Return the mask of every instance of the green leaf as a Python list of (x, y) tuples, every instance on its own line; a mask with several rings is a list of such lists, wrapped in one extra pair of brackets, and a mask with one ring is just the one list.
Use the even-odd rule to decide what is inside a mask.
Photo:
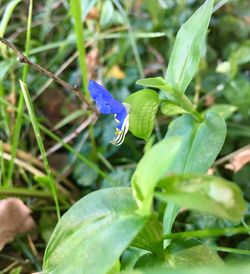
[(243, 65), (250, 62), (250, 40), (246, 40), (243, 45), (242, 45), (238, 48), (236, 52), (233, 52), (234, 57), (238, 65)]
[(228, 82), (223, 91), (223, 93), (227, 100), (233, 105), (237, 107), (238, 107), (239, 112), (241, 112), (245, 117), (249, 117), (250, 113), (249, 111), (250, 107), (250, 88), (249, 81), (246, 77), (242, 76), (239, 76), (232, 80), (232, 81)]
[(187, 111), (185, 110), (177, 104), (175, 102), (168, 100), (163, 100), (161, 106), (161, 111), (164, 115), (171, 116), (177, 115), (185, 113), (187, 113)]
[(81, 109), (77, 110), (76, 110), (69, 114), (54, 126), (54, 129), (58, 130), (59, 129), (70, 123), (78, 118), (83, 116), (86, 112), (85, 110)]
[(151, 205), (153, 196), (153, 192), (156, 185), (159, 180), (167, 171), (176, 159), (177, 157), (177, 152), (179, 151), (180, 143), (179, 138), (170, 138), (163, 140), (155, 145), (144, 155), (140, 161), (132, 178), (132, 185), (133, 191), (140, 209), (140, 213), (147, 215), (151, 210)]
[(156, 88), (167, 91), (171, 92), (172, 91), (172, 87), (167, 83), (166, 82), (162, 77), (153, 77), (155, 78), (151, 78), (141, 79), (136, 82), (136, 84), (137, 84), (148, 87)]
[[(172, 203), (168, 203), (166, 206), (163, 217), (163, 222), (164, 234), (170, 234), (171, 232), (172, 226), (179, 212), (179, 207)], [(165, 241), (164, 239), (164, 248), (166, 248), (171, 242), (171, 240), (170, 239), (166, 239)]]
[(213, 251), (204, 245), (197, 245), (192, 247), (191, 247), (181, 250), (170, 255), (169, 261), (171, 262), (171, 266), (180, 267), (186, 267), (188, 266), (192, 267), (205, 266), (203, 265), (212, 266), (219, 266), (223, 265), (223, 260), (218, 256), (216, 252)]
[(237, 264), (239, 265), (211, 266), (201, 266), (197, 267), (173, 268), (169, 268), (169, 266), (163, 266), (165, 265), (155, 267), (142, 269), (133, 271), (127, 271), (122, 274), (212, 274), (210, 273), (217, 274), (238, 274), (236, 273), (245, 274), (249, 274), (250, 270), (250, 264)]
[(226, 133), (226, 126), (225, 122), (222, 117), (217, 114), (218, 113), (209, 112), (205, 114), (204, 121), (201, 123), (197, 122), (190, 114), (185, 114), (179, 118), (175, 120), (170, 124), (169, 129), (166, 136), (167, 139), (177, 135), (183, 139), (181, 144), (180, 151), (177, 156), (177, 157), (168, 171), (184, 173), (185, 172), (189, 172), (206, 173), (208, 169), (213, 163), (221, 149), (225, 139)]
[(158, 93), (153, 90), (149, 89), (144, 89), (134, 93), (126, 98), (125, 103), (130, 104), (129, 121), (129, 129), (132, 133), (134, 135), (139, 138), (145, 139), (147, 141), (151, 135), (154, 125), (154, 121), (158, 108), (160, 102)]
[(150, 251), (160, 257), (162, 257), (164, 252), (163, 245), (163, 230), (162, 223), (158, 221), (157, 216), (153, 215), (151, 215), (149, 219), (142, 230), (141, 230), (137, 236), (133, 241), (131, 245), (135, 247)]
[(156, 197), (167, 202), (171, 202), (183, 207), (212, 214), (216, 216), (237, 222), (241, 220), (246, 209), (246, 205), (240, 188), (234, 183), (225, 180), (219, 177), (195, 174), (193, 175), (186, 174), (184, 175), (176, 175), (167, 177), (161, 180), (159, 186), (163, 188), (164, 192), (157, 192)]
[[(165, 139), (171, 138), (174, 136), (178, 136), (182, 138), (180, 150), (174, 162), (169, 168), (169, 172), (184, 173), (192, 172), (201, 173), (206, 173), (208, 169), (213, 163), (217, 156), (224, 142), (226, 134), (226, 125), (224, 120), (216, 113), (209, 112), (204, 115), (204, 119), (202, 123), (197, 122), (190, 114), (185, 114), (171, 123)], [(164, 233), (170, 233), (174, 220), (179, 209), (170, 203), (167, 206), (164, 216)], [(165, 240), (165, 246), (167, 243)]]
[(7, 58), (9, 59), (0, 62), (0, 81), (3, 81), (4, 78), (12, 66), (16, 63), (16, 59), (14, 58)]
[(100, 19), (100, 25), (103, 27), (107, 26), (109, 24), (112, 19), (114, 11), (114, 8), (112, 2), (113, 1), (107, 0), (103, 2), (101, 14)]
[(167, 70), (165, 80), (170, 84), (178, 91), (184, 93), (187, 87), (194, 76), (198, 66), (200, 59), (201, 53), (210, 19), (212, 11), (213, 5), (213, 0), (207, 0), (189, 19), (181, 28), (178, 33), (176, 39)]
[(214, 105), (206, 110), (204, 113), (210, 112), (214, 112), (219, 114), (222, 118), (227, 119), (237, 110), (237, 107), (233, 106), (234, 105), (224, 104), (218, 104)]
[(148, 253), (148, 251), (140, 249), (133, 247), (128, 247), (123, 254), (122, 258), (121, 259), (121, 267), (122, 271), (128, 270), (132, 270), (133, 269), (135, 264), (141, 256), (142, 256), (147, 253)]
[(8, 23), (17, 4), (21, 2), (21, 0), (11, 0), (6, 6), (4, 10), (4, 13), (1, 20), (0, 25), (0, 37), (3, 37), (5, 33)]
[(144, 225), (145, 219), (135, 213), (137, 207), (132, 195), (130, 188), (122, 187), (104, 189), (91, 193), (80, 200), (69, 209), (63, 216), (58, 223), (46, 249), (43, 269), (45, 273), (51, 273), (55, 274), (70, 273), (78, 274), (87, 273), (92, 273), (105, 274), (112, 269), (117, 262), (121, 254), (127, 247)]
[(23, 97), (26, 104), (28, 110), (29, 116), (34, 132), (38, 146), (42, 156), (42, 158), (47, 175), (49, 179), (50, 189), (55, 202), (58, 219), (59, 219), (60, 215), (60, 209), (58, 199), (57, 191), (56, 187), (56, 183), (52, 174), (45, 150), (44, 144), (41, 135), (37, 117), (34, 108), (27, 86), (23, 81), (19, 80), (20, 85)]
[(21, 274), (22, 272), (22, 267), (16, 267), (12, 269), (9, 273), (10, 274)]
[[(175, 252), (171, 247), (174, 245), (171, 245), (169, 249), (163, 255), (164, 259), (162, 260), (158, 257), (151, 254), (145, 254), (137, 261), (136, 265), (136, 269), (144, 270), (148, 270), (152, 267), (168, 267), (169, 272), (172, 268), (184, 269), (184, 267), (193, 267), (206, 266), (204, 265), (211, 266), (221, 266), (224, 264), (221, 258), (213, 251), (204, 245), (196, 245), (191, 247), (185, 248), (180, 250), (180, 246)], [(151, 273), (158, 274), (157, 270), (156, 272)], [(178, 272), (182, 274), (182, 271)], [(167, 271), (162, 273), (168, 273)]]

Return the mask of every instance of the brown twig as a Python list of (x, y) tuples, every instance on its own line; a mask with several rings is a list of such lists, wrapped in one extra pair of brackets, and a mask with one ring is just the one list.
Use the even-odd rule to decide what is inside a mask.
[(214, 166), (217, 166), (223, 164), (228, 161), (229, 161), (236, 156), (242, 152), (248, 149), (250, 149), (250, 145), (247, 145), (243, 147), (225, 156), (221, 158), (216, 161), (215, 160)]
[(43, 67), (37, 64), (36, 64), (31, 61), (9, 41), (2, 37), (0, 37), (0, 42), (4, 44), (9, 48), (12, 49), (17, 56), (20, 63), (28, 64), (30, 66), (47, 77), (52, 79), (67, 89), (68, 89), (74, 92), (77, 97), (82, 101), (86, 103), (86, 105), (90, 108), (96, 113), (97, 113), (97, 110), (91, 106), (90, 102), (84, 97), (81, 91), (77, 86), (73, 86), (63, 80), (54, 74)]
[[(92, 123), (95, 123), (97, 119), (97, 116), (94, 114), (92, 114), (92, 115), (87, 118), (89, 119), (87, 119), (77, 127), (75, 131), (68, 135), (64, 138), (62, 140), (64, 144), (65, 144), (69, 143), (72, 139), (76, 138), (82, 131)], [(61, 143), (57, 143), (57, 144), (48, 149), (46, 153), (46, 156), (49, 156), (61, 148), (64, 145)], [(40, 159), (43, 157), (40, 155), (37, 157)]]

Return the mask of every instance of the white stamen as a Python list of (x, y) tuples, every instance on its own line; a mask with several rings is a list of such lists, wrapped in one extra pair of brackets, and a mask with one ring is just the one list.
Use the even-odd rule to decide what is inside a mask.
[(121, 130), (117, 130), (116, 134), (117, 134), (116, 138), (115, 138), (110, 142), (114, 145), (118, 146), (122, 144), (128, 131), (129, 127), (129, 113), (124, 120), (123, 125), (122, 123), (122, 128)]

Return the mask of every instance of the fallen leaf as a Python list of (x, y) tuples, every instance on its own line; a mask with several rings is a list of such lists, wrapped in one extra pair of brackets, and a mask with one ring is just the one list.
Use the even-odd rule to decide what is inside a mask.
[(250, 146), (247, 146), (247, 148), (245, 150), (241, 151), (235, 155), (230, 159), (230, 163), (225, 165), (225, 169), (226, 168), (230, 170), (233, 170), (234, 172), (235, 173), (242, 169), (246, 164), (250, 162)]
[(107, 75), (108, 77), (113, 78), (119, 79), (121, 80), (125, 78), (125, 73), (121, 70), (119, 66), (115, 65), (109, 70), (109, 71)]
[(31, 211), (20, 199), (16, 198), (10, 198), (6, 199), (0, 200), (0, 252), (6, 244), (14, 240), (15, 236), (18, 234), (29, 232), (34, 229), (36, 225), (31, 215)]

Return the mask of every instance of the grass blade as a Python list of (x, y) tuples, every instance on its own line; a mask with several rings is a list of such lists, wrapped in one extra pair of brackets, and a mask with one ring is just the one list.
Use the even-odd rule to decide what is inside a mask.
[(55, 182), (50, 169), (47, 157), (46, 158), (46, 153), (42, 139), (40, 132), (36, 115), (33, 106), (27, 87), (25, 83), (20, 80), (19, 80), (21, 88), (22, 93), (28, 110), (29, 115), (33, 128), (38, 145), (39, 149), (41, 153), (45, 168), (46, 171), (49, 179), (50, 186), (55, 203), (58, 219), (60, 218), (60, 211), (57, 194), (55, 184)]
[[(14, 160), (19, 142), (21, 129), (22, 125), (22, 117), (24, 109), (24, 101), (21, 91), (20, 94), (18, 104), (18, 109), (17, 118), (14, 131), (13, 138), (11, 156), (12, 158), (9, 165), (8, 173), (7, 178), (7, 182), (10, 187), (11, 183), (11, 180), (13, 175), (14, 167)], [(26, 38), (25, 53), (26, 56), (29, 56), (30, 46), (31, 34), (32, 16), (33, 4), (33, 0), (30, 0), (29, 7)], [(26, 82), (28, 73), (28, 64), (25, 64), (23, 69), (22, 80), (24, 82)]]
[(81, 17), (81, 4), (79, 0), (71, 0), (70, 2), (71, 10), (71, 14), (74, 21), (74, 26), (76, 38), (77, 47), (79, 54), (79, 62), (81, 71), (83, 87), (85, 96), (88, 98), (89, 97), (88, 86), (87, 71), (86, 58), (84, 40), (84, 31), (82, 26)]

